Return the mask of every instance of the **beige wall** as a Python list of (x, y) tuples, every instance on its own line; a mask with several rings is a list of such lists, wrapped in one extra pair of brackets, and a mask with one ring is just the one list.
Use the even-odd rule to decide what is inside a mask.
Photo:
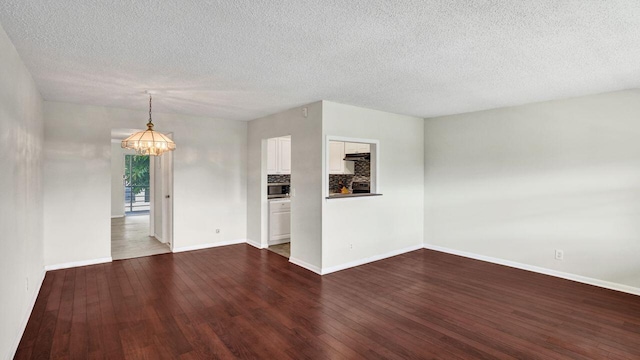
[[(640, 266), (636, 255), (640, 253), (640, 134), (640, 91), (634, 90), (430, 119), (425, 120), (425, 244), (435, 246), (592, 279), (598, 284), (638, 292), (640, 287)], [(564, 250), (564, 261), (554, 260), (554, 249)]]
[(30, 74), (3, 29), (0, 28), (0, 241), (2, 247), (0, 254), (0, 358), (9, 359), (13, 357), (44, 276), (43, 265), (43, 243), (42, 206), (43, 202), (42, 175), (43, 119), (41, 97)]

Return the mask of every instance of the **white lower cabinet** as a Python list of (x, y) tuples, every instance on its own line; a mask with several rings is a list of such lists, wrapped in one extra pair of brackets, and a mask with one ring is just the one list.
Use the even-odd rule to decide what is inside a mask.
[(269, 245), (273, 245), (288, 242), (290, 238), (290, 200), (283, 201), (269, 201)]

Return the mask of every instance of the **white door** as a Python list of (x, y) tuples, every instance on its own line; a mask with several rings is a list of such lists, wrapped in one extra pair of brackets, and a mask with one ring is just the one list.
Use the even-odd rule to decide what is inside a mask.
[(164, 153), (161, 157), (162, 195), (162, 216), (163, 238), (163, 242), (168, 243), (171, 250), (173, 250), (173, 152), (169, 151)]

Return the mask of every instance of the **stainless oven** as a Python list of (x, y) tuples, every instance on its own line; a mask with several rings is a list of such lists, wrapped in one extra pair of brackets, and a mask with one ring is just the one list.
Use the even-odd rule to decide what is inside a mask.
[(268, 199), (275, 198), (281, 198), (286, 197), (289, 195), (290, 187), (290, 183), (269, 183), (267, 187), (268, 191)]
[(353, 181), (352, 186), (352, 192), (353, 194), (362, 193), (370, 193), (370, 184), (369, 182), (357, 181)]

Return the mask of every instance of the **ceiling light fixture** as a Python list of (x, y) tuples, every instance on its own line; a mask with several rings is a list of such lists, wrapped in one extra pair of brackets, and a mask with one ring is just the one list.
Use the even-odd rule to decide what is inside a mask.
[(121, 147), (127, 149), (134, 149), (138, 155), (148, 155), (161, 156), (164, 152), (175, 150), (176, 146), (174, 142), (170, 138), (163, 134), (153, 130), (154, 125), (152, 122), (152, 98), (150, 93), (149, 96), (149, 119), (147, 125), (147, 130), (136, 132), (121, 142)]

